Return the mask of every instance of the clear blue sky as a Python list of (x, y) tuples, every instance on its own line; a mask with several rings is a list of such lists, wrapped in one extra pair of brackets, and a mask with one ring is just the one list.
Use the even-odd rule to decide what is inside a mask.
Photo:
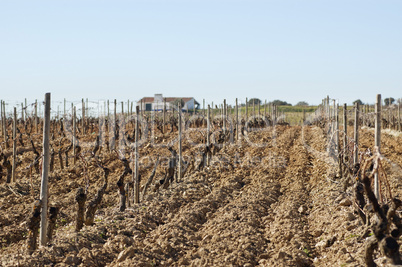
[(45, 92), (50, 91), (54, 100), (104, 99), (135, 100), (161, 92), (166, 96), (194, 96), (200, 103), (204, 97), (208, 101), (221, 102), (225, 98), (232, 104), (235, 98), (257, 97), (263, 100), (281, 99), (294, 104), (302, 100), (316, 105), (327, 95), (347, 104), (359, 98), (366, 102), (374, 103), (376, 94), (381, 93), (384, 97), (402, 98), (402, 1), (338, 0), (331, 1), (287, 0), (266, 1), (182, 0), (111, 1), (93, 0), (70, 0), (34, 1), (2, 0), (0, 6), (0, 98), (9, 100), (42, 99)]

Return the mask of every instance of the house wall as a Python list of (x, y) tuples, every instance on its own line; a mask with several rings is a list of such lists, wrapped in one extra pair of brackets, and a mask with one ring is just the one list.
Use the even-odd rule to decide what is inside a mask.
[(187, 102), (185, 104), (183, 108), (183, 109), (188, 110), (192, 110), (194, 109), (194, 105), (195, 103), (194, 99), (192, 99)]
[[(154, 102), (142, 102), (142, 106), (140, 100), (138, 103), (137, 101), (137, 106), (141, 107), (140, 108), (140, 110), (146, 110), (147, 103), (152, 105), (152, 110), (157, 110), (162, 111), (164, 106), (164, 101), (163, 97), (157, 98), (156, 96), (154, 99)], [(184, 103), (184, 105), (182, 108), (182, 110), (193, 110), (194, 108), (194, 103), (195, 105), (194, 99), (192, 99)], [(166, 110), (172, 110), (173, 106), (168, 102), (166, 102)]]

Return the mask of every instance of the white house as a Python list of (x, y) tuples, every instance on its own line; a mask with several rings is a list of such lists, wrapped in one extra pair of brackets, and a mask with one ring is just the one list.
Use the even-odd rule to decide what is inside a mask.
[(196, 109), (199, 109), (200, 104), (192, 97), (165, 97), (164, 98), (162, 94), (155, 94), (154, 97), (144, 97), (138, 101), (137, 102), (137, 106), (139, 106), (141, 112), (142, 110), (147, 111), (162, 111), (164, 106), (164, 101), (166, 101), (166, 110), (171, 110), (175, 101), (177, 105), (177, 103), (178, 99), (182, 99), (184, 103), (183, 107), (182, 108), (183, 111), (190, 111), (194, 110), (194, 105)]

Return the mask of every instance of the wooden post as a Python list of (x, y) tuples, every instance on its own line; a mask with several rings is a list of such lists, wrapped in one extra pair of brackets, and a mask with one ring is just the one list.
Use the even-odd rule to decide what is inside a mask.
[(166, 98), (163, 98), (163, 123), (162, 128), (163, 134), (165, 133), (166, 117)]
[(3, 116), (3, 132), (5, 148), (7, 149), (8, 148), (7, 137), (7, 119), (5, 109), (5, 103), (3, 100), (2, 104)]
[(2, 130), (1, 128), (2, 132), (3, 137), (5, 134), (4, 129), (6, 128), (4, 128), (6, 116), (5, 111), (4, 105), (4, 101), (3, 100), (0, 102), (1, 112), (2, 125), (1, 123)]
[(107, 100), (107, 118), (109, 124), (110, 112), (110, 107), (109, 100)]
[(28, 117), (27, 109), (28, 111), (27, 106), (28, 108), (27, 102), (27, 98), (25, 98), (25, 102), (24, 106), (26, 107), (24, 109), (25, 119), (29, 118)]
[(39, 121), (40, 121), (41, 115), (41, 105), (38, 106), (39, 110), (39, 114), (38, 112), (39, 116), (37, 117), (39, 117)]
[(35, 110), (34, 115), (35, 119), (34, 117), (35, 125), (36, 133), (38, 133), (38, 118), (37, 114), (38, 104), (36, 99), (35, 101)]
[(347, 105), (348, 104), (344, 103), (343, 110), (343, 129), (344, 134), (343, 145), (345, 147), (343, 147), (345, 155), (346, 158), (346, 153), (348, 145), (347, 138)]
[(75, 165), (76, 161), (76, 108), (74, 105), (73, 110), (73, 114), (72, 118), (73, 122), (73, 161)]
[(358, 162), (358, 149), (359, 139), (358, 141), (359, 135), (359, 104), (357, 101), (355, 104), (355, 114), (354, 131), (354, 143), (355, 141), (354, 150), (354, 154), (353, 163), (355, 166)]
[(130, 107), (130, 102), (128, 99), (127, 104), (127, 112), (126, 117), (128, 118), (129, 117)]
[(239, 129), (240, 131), (239, 127), (240, 129), (239, 124), (239, 118), (238, 114), (239, 116), (238, 109), (238, 98), (236, 98), (236, 104), (235, 102), (236, 108), (235, 106), (236, 112), (236, 141), (238, 141), (239, 137)]
[[(171, 104), (172, 110), (172, 117), (170, 117), (174, 119), (175, 117), (175, 107), (172, 105)], [(171, 129), (173, 133), (174, 128), (172, 123), (172, 129)]]
[(336, 115), (336, 149), (338, 158), (339, 170), (339, 177), (342, 178), (342, 157), (340, 151), (341, 151), (340, 147), (339, 134), (339, 104), (337, 104), (335, 113)]
[(262, 115), (260, 113), (261, 103), (258, 103), (258, 116)]
[(330, 110), (329, 100), (329, 96), (327, 94), (326, 103), (326, 110), (327, 118), (329, 118)]
[(113, 121), (114, 119), (113, 128), (113, 141), (111, 147), (111, 149), (115, 149), (116, 148), (117, 136), (117, 101), (118, 100), (114, 99), (114, 111), (113, 115), (114, 113)]
[(21, 104), (21, 114), (22, 122), (24, 122), (24, 107), (22, 102)]
[(389, 102), (388, 107), (388, 129), (391, 130), (391, 126), (392, 114), (392, 110), (390, 105), (391, 105)]
[(248, 116), (248, 100), (246, 97), (246, 109), (245, 120), (247, 124)]
[(139, 176), (139, 172), (138, 168), (139, 166), (138, 162), (139, 158), (138, 152), (139, 132), (139, 108), (137, 105), (136, 110), (136, 116), (135, 135), (135, 150), (134, 169), (134, 180), (135, 178), (134, 187), (134, 203), (136, 204), (140, 203), (139, 197), (140, 185)]
[(369, 112), (369, 106), (367, 103), (365, 106), (365, 126), (367, 126), (368, 128), (369, 124), (369, 118), (368, 120), (369, 116), (368, 114)]
[(63, 117), (66, 118), (66, 100), (64, 97), (64, 113)]
[(224, 99), (223, 108), (223, 130), (225, 134), (226, 132), (226, 99)]
[(211, 115), (215, 114), (214, 113), (214, 104), (212, 100), (211, 105)]
[(179, 152), (178, 167), (178, 171), (177, 182), (181, 180), (182, 176), (182, 117), (181, 104), (180, 102), (178, 106), (179, 108), (178, 119), (178, 123), (179, 141)]
[(207, 149), (207, 166), (209, 166), (210, 160), (210, 155), (209, 151), (210, 143), (210, 133), (209, 135), (210, 131), (210, 105), (208, 105), (207, 116), (207, 137), (206, 141)]
[(46, 93), (45, 98), (45, 103), (43, 135), (43, 149), (42, 172), (42, 179), (41, 184), (40, 199), (42, 206), (41, 216), (40, 235), (40, 242), (41, 246), (45, 246), (47, 242), (47, 213), (48, 207), (48, 183), (49, 161), (50, 161), (49, 154), (49, 147), (50, 125), (50, 93)]
[[(336, 134), (335, 132), (336, 130), (336, 123), (337, 115), (336, 102), (337, 101), (333, 100), (333, 112), (332, 110), (333, 115), (332, 132)], [(337, 138), (336, 140), (337, 135), (335, 135), (335, 146), (334, 150), (336, 151), (337, 147)]]
[(85, 103), (83, 97), (82, 99), (82, 123), (81, 121), (82, 126), (81, 124), (82, 130), (82, 134), (85, 134), (86, 133), (85, 128)]
[(1, 113), (0, 111), (1, 126), (0, 129), (1, 127), (1, 133), (3, 137), (4, 134), (4, 128), (3, 123), (4, 123), (3, 108), (3, 100), (1, 100), (0, 103), (0, 109)]
[(401, 131), (401, 103), (402, 99), (399, 99), (398, 106), (398, 131)]
[(17, 120), (17, 111), (15, 106), (14, 108), (13, 127), (12, 131), (13, 139), (13, 156), (12, 173), (12, 180), (11, 178), (12, 183), (15, 183), (16, 179), (16, 152), (17, 140), (16, 136)]
[(116, 129), (117, 123), (117, 101), (118, 100), (114, 99), (114, 130)]
[(121, 115), (124, 116), (124, 103), (125, 102), (121, 101)]
[(206, 113), (205, 115), (205, 99), (203, 99), (203, 115), (205, 118)]
[[(381, 104), (381, 94), (377, 94), (376, 100), (375, 111), (375, 145), (378, 149), (378, 153), (381, 153)], [(374, 193), (377, 199), (378, 201), (379, 199), (379, 187), (378, 172), (375, 172), (374, 177)]]

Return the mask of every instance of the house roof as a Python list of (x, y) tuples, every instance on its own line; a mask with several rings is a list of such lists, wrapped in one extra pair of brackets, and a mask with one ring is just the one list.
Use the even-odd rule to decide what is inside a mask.
[[(182, 99), (185, 103), (193, 99), (193, 97), (165, 97), (167, 103), (173, 102), (177, 99)], [(145, 103), (153, 103), (154, 101), (154, 97), (144, 97), (137, 102), (139, 102), (143, 101)], [(199, 103), (194, 99), (196, 104), (200, 104)]]

